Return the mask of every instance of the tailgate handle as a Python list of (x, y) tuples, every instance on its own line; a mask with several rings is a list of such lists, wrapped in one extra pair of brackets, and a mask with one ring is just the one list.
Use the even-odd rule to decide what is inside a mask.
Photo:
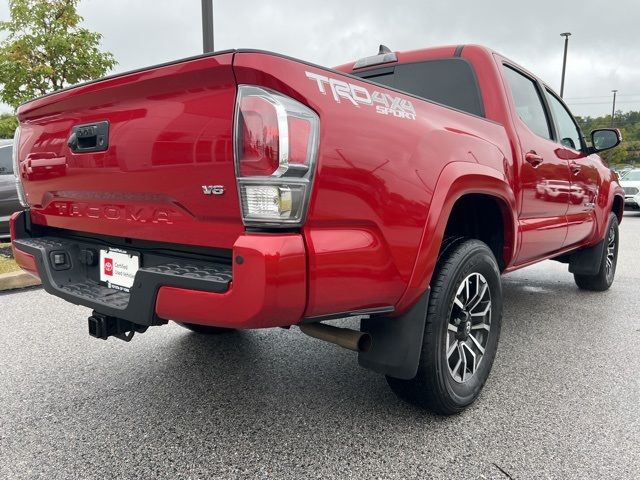
[(109, 121), (102, 121), (97, 123), (77, 125), (72, 127), (72, 131), (67, 143), (70, 149), (75, 153), (84, 153), (102, 151), (107, 150), (109, 137)]

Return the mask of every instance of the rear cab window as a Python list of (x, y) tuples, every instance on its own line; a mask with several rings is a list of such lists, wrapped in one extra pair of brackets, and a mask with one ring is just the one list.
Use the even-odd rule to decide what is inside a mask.
[(474, 70), (468, 62), (461, 58), (447, 58), (395, 65), (361, 72), (355, 72), (354, 75), (384, 86), (408, 93), (417, 97), (481, 117), (485, 117), (484, 109), (479, 88)]

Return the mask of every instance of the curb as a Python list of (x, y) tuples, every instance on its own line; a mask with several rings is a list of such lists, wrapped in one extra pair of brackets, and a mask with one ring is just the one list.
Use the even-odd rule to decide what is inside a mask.
[(24, 288), (41, 284), (40, 280), (25, 272), (20, 270), (20, 271), (11, 272), (3, 274), (0, 274), (0, 291), (10, 290)]

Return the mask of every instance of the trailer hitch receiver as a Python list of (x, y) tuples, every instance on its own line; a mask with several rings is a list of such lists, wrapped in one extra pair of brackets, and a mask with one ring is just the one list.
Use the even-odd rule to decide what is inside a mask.
[(93, 337), (105, 340), (112, 336), (127, 342), (131, 340), (136, 332), (143, 333), (147, 330), (148, 326), (141, 325), (116, 317), (104, 315), (94, 311), (92, 315), (88, 319), (89, 334)]

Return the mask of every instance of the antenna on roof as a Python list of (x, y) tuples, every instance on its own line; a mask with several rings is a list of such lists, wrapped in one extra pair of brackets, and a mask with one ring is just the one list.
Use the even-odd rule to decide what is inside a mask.
[(362, 68), (386, 63), (395, 62), (397, 61), (397, 56), (386, 46), (380, 43), (378, 54), (373, 56), (363, 58), (356, 61), (353, 67), (354, 70), (360, 68)]

